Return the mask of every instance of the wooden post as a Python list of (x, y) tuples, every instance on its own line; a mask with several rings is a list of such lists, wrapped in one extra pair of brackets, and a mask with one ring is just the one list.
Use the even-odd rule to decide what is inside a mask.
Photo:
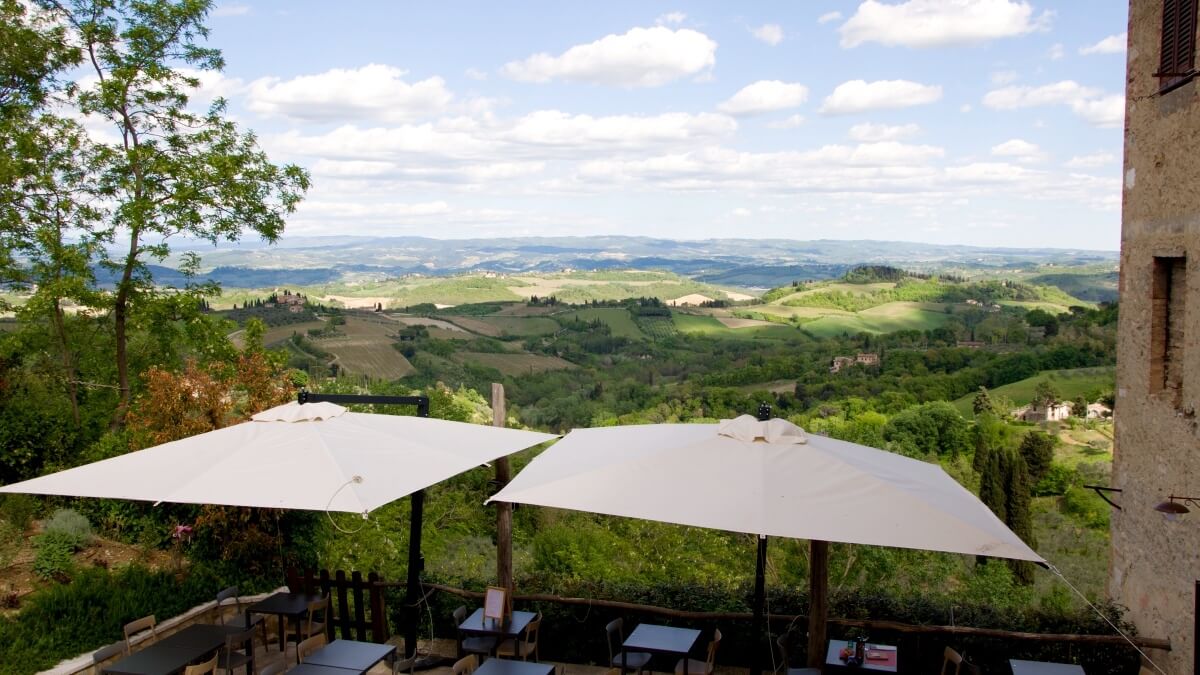
[[(512, 561), (512, 503), (497, 502), (497, 585), (507, 590), (507, 597), (511, 598), (514, 592)], [(506, 426), (506, 405), (504, 387), (499, 383), (492, 383), (492, 394), (493, 425), (502, 428)], [(504, 456), (495, 461), (496, 491), (503, 489), (511, 479), (511, 470), (508, 457)]]
[(824, 669), (827, 646), (828, 582), (828, 541), (810, 540), (809, 594), (810, 598), (810, 608), (808, 622), (808, 667), (813, 668)]

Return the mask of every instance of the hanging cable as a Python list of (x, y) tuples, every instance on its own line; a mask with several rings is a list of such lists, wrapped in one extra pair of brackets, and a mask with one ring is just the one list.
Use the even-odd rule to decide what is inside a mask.
[(352, 484), (360, 484), (364, 481), (361, 476), (355, 475), (336, 489), (328, 501), (324, 510), (331, 525), (340, 532), (347, 534), (354, 534), (360, 532), (365, 526), (368, 514), (365, 510), (362, 514), (362, 518), (364, 523), (354, 530), (349, 530), (342, 527), (333, 519), (330, 509), (331, 504), (340, 492), (348, 486)]
[(1165, 671), (1161, 668), (1124, 632), (1102, 612), (1080, 591), (1072, 584), (1067, 579), (1056, 566), (1047, 562), (1047, 568), (1052, 572), (1065, 584), (1116, 632), (1137, 651), (1142, 658), (1153, 667), (1156, 671), (1162, 675), (1167, 675)]

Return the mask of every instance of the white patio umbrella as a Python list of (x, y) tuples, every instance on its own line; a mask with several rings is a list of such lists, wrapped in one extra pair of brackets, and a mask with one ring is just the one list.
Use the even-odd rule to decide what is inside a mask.
[(344, 407), (325, 402), (302, 404), (293, 402), (261, 412), (246, 422), (0, 488), (0, 492), (9, 492), (235, 506), (365, 513), (489, 461), (555, 438), (550, 434), (418, 417), (348, 412)]
[[(363, 514), (413, 493), (409, 583), (412, 596), (420, 560), (421, 490), (479, 465), (552, 439), (555, 435), (419, 417), (356, 413), (329, 402), (289, 403), (261, 412), (247, 422), (2, 487), (1, 492), (286, 509), (350, 512)], [(415, 646), (415, 622), (408, 644)]]
[[(760, 535), (759, 565), (756, 594), (760, 596), (767, 536), (921, 549), (1045, 562), (981, 502), (936, 465), (860, 445), (808, 434), (781, 418), (763, 422), (747, 415), (717, 424), (663, 424), (577, 429), (536, 458), (491, 500), (563, 508)], [(824, 655), (824, 615), (810, 618), (810, 660), (816, 647)], [(756, 617), (761, 615), (762, 597), (757, 598)], [(811, 580), (823, 588), (824, 578)]]

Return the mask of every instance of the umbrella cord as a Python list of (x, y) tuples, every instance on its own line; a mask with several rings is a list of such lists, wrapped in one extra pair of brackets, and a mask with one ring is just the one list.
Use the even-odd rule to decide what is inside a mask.
[(1166, 675), (1166, 672), (1156, 663), (1123, 631), (1091, 602), (1080, 590), (1070, 583), (1057, 567), (1047, 562), (1047, 568), (1053, 573), (1082, 600), (1116, 632), (1138, 652), (1143, 659), (1153, 667), (1156, 671), (1162, 675)]
[(330, 509), (331, 504), (340, 492), (349, 485), (357, 483), (362, 483), (362, 476), (355, 475), (348, 480), (336, 489), (329, 499), (325, 508), (325, 513), (331, 525), (340, 532), (344, 534), (354, 534), (359, 532), (366, 526), (367, 514), (365, 511), (362, 515), (364, 522), (357, 529), (349, 530), (340, 526), (333, 518)]

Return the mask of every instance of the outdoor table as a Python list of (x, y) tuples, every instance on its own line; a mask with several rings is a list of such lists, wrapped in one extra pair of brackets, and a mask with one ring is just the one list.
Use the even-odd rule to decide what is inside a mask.
[(350, 675), (356, 671), (336, 667), (317, 665), (306, 662), (301, 664), (293, 666), (287, 670), (288, 675)]
[(502, 644), (506, 640), (511, 639), (515, 640), (523, 633), (530, 622), (537, 617), (535, 613), (523, 611), (513, 611), (506, 620), (500, 621), (483, 617), (483, 608), (478, 608), (458, 626), (458, 630), (465, 634), (480, 636), (493, 636), (499, 638), (498, 644)]
[(1085, 675), (1085, 671), (1080, 665), (1011, 659), (1009, 663), (1014, 675)]
[(325, 596), (321, 594), (315, 594), (284, 592), (278, 592), (248, 606), (245, 611), (249, 626), (252, 613), (269, 614), (279, 616), (279, 645), (281, 651), (285, 651), (286, 625), (288, 619), (294, 620), (299, 632), (299, 622), (306, 616), (309, 603), (319, 600)]
[(506, 659), (494, 658), (487, 660), (475, 670), (474, 675), (552, 675), (556, 666), (552, 664)]
[(644, 652), (655, 654), (675, 655), (684, 659), (684, 675), (687, 675), (687, 657), (701, 635), (701, 631), (694, 629), (688, 629), (640, 623), (622, 644), (622, 671), (625, 671), (625, 657), (628, 652)]
[(395, 651), (395, 646), (387, 644), (381, 644), (342, 639), (338, 639), (324, 646), (305, 657), (304, 663), (364, 673), (387, 656)]
[[(852, 667), (858, 670), (869, 670), (894, 673), (898, 671), (897, 665), (898, 661), (898, 650), (893, 646), (868, 643), (865, 647), (865, 652), (878, 652), (883, 658), (876, 659), (864, 658), (862, 665)], [(826, 665), (835, 666), (850, 669), (840, 657), (840, 651), (848, 646), (848, 642), (841, 640), (830, 640), (826, 660)]]
[(224, 647), (226, 635), (231, 631), (224, 626), (204, 624), (193, 624), (175, 633), (165, 637), (104, 668), (104, 672), (110, 675), (168, 675), (181, 671), (188, 665)]

